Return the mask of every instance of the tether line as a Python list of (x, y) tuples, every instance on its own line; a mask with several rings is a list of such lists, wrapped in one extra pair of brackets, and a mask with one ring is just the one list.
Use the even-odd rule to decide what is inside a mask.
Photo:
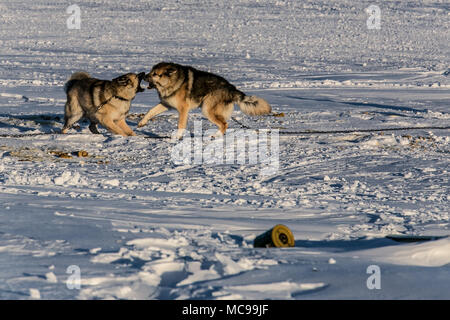
[[(359, 129), (330, 130), (314, 130), (292, 131), (286, 131), (275, 128), (263, 128), (255, 129), (248, 126), (242, 123), (233, 117), (231, 119), (241, 126), (242, 129), (251, 130), (257, 131), (266, 130), (270, 131), (277, 130), (280, 135), (290, 135), (294, 136), (299, 135), (310, 135), (333, 134), (340, 134), (372, 132), (400, 131), (423, 130), (449, 130), (450, 126), (432, 126), (410, 127), (401, 127), (381, 128)], [(0, 138), (21, 138), (41, 136), (50, 135), (61, 135), (58, 133), (26, 133), (22, 134), (0, 134)], [(145, 135), (144, 138), (151, 139), (170, 139), (170, 136), (162, 135)]]
[[(449, 130), (450, 126), (423, 126), (421, 127), (396, 127), (386, 128), (356, 129), (334, 130), (314, 130), (292, 131), (284, 131), (279, 129), (273, 128), (267, 128), (262, 130), (278, 130), (279, 134), (286, 135), (298, 135), (329, 134), (339, 134), (361, 132), (370, 132), (393, 131), (399, 131), (422, 130)], [(254, 129), (246, 125), (239, 121), (234, 117), (230, 118), (244, 129), (251, 130), (255, 130), (257, 131), (262, 129)]]

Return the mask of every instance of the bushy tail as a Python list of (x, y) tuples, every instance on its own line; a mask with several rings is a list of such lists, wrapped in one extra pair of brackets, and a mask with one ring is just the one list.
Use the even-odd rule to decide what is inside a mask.
[(254, 96), (247, 96), (244, 94), (241, 94), (237, 103), (240, 108), (245, 114), (250, 115), (257, 115), (270, 114), (271, 112), (271, 107), (267, 101), (261, 98)]
[(91, 78), (91, 76), (86, 72), (76, 72), (72, 74), (70, 78), (65, 84), (64, 89), (66, 93), (70, 90), (74, 83), (79, 80)]

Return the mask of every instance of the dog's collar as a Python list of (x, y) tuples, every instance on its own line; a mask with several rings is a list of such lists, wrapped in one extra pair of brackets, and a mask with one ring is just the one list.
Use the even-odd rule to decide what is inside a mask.
[(104, 105), (108, 104), (113, 98), (115, 98), (122, 101), (132, 101), (129, 99), (127, 99), (117, 95), (113, 95), (115, 96), (111, 96), (110, 98), (103, 102), (98, 106), (97, 105), (96, 112), (97, 112), (102, 109)]

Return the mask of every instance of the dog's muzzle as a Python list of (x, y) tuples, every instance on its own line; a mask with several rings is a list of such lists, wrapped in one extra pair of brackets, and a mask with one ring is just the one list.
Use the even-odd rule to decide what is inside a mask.
[(139, 92), (144, 92), (145, 90), (145, 89), (141, 87), (141, 82), (144, 78), (145, 76), (145, 72), (140, 72), (142, 73), (137, 74), (137, 76), (139, 80), (139, 82), (136, 90), (137, 94)]
[(146, 75), (145, 76), (143, 79), (143, 80), (149, 83), (148, 87), (146, 88), (151, 89), (156, 88), (155, 84), (154, 84), (152, 79), (150, 75), (150, 73)]

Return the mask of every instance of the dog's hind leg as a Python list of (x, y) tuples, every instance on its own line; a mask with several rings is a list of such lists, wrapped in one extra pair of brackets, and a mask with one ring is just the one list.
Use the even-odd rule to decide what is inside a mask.
[(84, 113), (82, 109), (79, 105), (77, 100), (75, 99), (70, 99), (68, 96), (68, 101), (66, 102), (64, 119), (65, 119), (64, 125), (61, 131), (62, 134), (66, 134), (70, 128), (84, 116)]
[(209, 118), (209, 120), (216, 124), (218, 127), (218, 131), (212, 137), (219, 138), (224, 135), (228, 127), (228, 125), (224, 117), (221, 115), (214, 114), (213, 117)]
[(231, 115), (233, 108), (233, 104), (227, 104), (219, 103), (213, 106), (206, 104), (204, 106), (203, 112), (207, 119), (218, 126), (218, 131), (212, 137), (218, 138), (224, 135), (228, 127), (227, 121)]
[(93, 122), (91, 122), (89, 126), (89, 131), (90, 129), (91, 133), (96, 134), (100, 134), (100, 133), (97, 128), (97, 123)]

